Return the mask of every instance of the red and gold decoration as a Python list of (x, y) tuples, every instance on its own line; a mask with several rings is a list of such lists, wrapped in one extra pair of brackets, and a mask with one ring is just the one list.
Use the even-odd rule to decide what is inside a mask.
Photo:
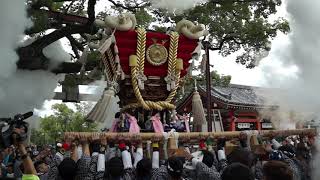
[[(119, 84), (120, 90), (117, 95), (120, 97), (120, 106), (123, 111), (134, 108), (142, 108), (146, 110), (156, 110), (161, 111), (166, 109), (171, 110), (176, 107), (172, 103), (179, 87), (180, 79), (186, 75), (190, 64), (189, 62), (198, 44), (199, 35), (203, 35), (203, 26), (197, 25), (190, 26), (191, 21), (181, 21), (177, 27), (178, 32), (163, 33), (159, 32), (149, 31), (139, 28), (134, 29), (131, 25), (135, 23), (135, 19), (131, 16), (122, 15), (117, 18), (106, 18), (105, 23), (107, 27), (111, 27), (113, 41), (110, 46), (103, 54), (103, 61), (105, 66), (105, 70), (109, 81), (114, 81)], [(103, 22), (99, 21), (99, 25), (103, 26)], [(106, 48), (105, 43), (102, 46)], [(187, 27), (193, 27), (190, 29)]]

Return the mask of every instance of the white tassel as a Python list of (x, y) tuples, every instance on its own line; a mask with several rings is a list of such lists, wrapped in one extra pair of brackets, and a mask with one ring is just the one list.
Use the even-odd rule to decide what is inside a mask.
[(121, 69), (121, 80), (124, 80), (125, 78), (125, 74)]
[(140, 89), (143, 89), (143, 86), (142, 81), (139, 77), (138, 80), (138, 85)]
[(137, 78), (138, 82), (138, 85), (141, 90), (144, 90), (144, 81), (148, 80), (147, 79), (146, 76), (142, 73), (140, 72)]
[(114, 48), (114, 52), (115, 54), (119, 54), (119, 51), (117, 45), (115, 43)]
[(103, 44), (98, 48), (98, 51), (102, 54), (107, 51), (110, 47), (112, 43), (112, 37), (110, 36), (109, 38), (105, 40)]
[(167, 91), (171, 91), (171, 87), (170, 84), (167, 84)]
[(173, 77), (175, 76), (169, 75), (165, 77), (165, 81), (167, 82), (167, 90), (170, 91), (175, 88), (176, 85), (175, 80), (177, 78)]
[(116, 99), (115, 98), (115, 91), (112, 87), (110, 88), (104, 92), (101, 98), (94, 107), (89, 114), (88, 113), (87, 119), (97, 122), (104, 122), (111, 113), (111, 109), (110, 107), (112, 106)]
[(192, 111), (194, 119), (194, 125), (200, 125), (204, 124), (205, 120), (205, 115), (204, 111), (203, 106), (200, 95), (199, 94), (196, 90), (193, 94), (192, 103)]
[(120, 60), (119, 55), (116, 55), (115, 58), (115, 63), (120, 64)]
[(175, 85), (175, 81), (171, 81), (171, 89), (175, 89), (176, 83)]

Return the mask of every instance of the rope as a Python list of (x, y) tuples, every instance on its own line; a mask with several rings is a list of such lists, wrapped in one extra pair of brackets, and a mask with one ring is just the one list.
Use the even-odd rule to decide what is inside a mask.
[(107, 61), (108, 61), (106, 56), (104, 55), (106, 54), (102, 54), (102, 59), (106, 72), (107, 76), (107, 80), (110, 82), (112, 79), (112, 74)]
[(176, 85), (174, 89), (170, 93), (165, 101), (159, 101), (155, 102), (151, 101), (144, 101), (139, 88), (137, 80), (138, 73), (138, 69), (143, 72), (144, 71), (145, 51), (145, 41), (146, 41), (145, 37), (146, 35), (144, 30), (138, 28), (137, 33), (137, 56), (138, 60), (137, 61), (138, 67), (131, 67), (131, 80), (134, 92), (138, 102), (127, 105), (121, 109), (124, 111), (129, 109), (142, 107), (147, 110), (155, 109), (161, 111), (165, 109), (169, 109), (170, 110), (175, 109), (175, 105), (171, 104), (172, 99), (175, 97), (177, 90), (179, 86), (180, 76), (180, 70), (176, 70), (177, 62), (177, 54), (178, 46), (179, 34), (175, 32), (171, 33), (170, 40), (169, 52), (168, 71), (168, 75), (172, 75), (176, 77)]
[(115, 79), (117, 72), (117, 67), (116, 66), (114, 57), (110, 48), (107, 50), (107, 56), (108, 54), (109, 61), (111, 65), (112, 70), (114, 73), (114, 77), (112, 77), (112, 80), (116, 80)]
[(179, 38), (179, 34), (176, 32), (171, 32), (170, 37), (169, 54), (168, 59), (168, 76), (173, 75), (174, 72), (175, 74), (175, 71), (174, 71), (176, 67), (177, 59), (178, 42)]
[(145, 53), (146, 45), (146, 31), (144, 29), (140, 28), (138, 28), (137, 31), (137, 50), (136, 54), (138, 58), (138, 72), (143, 74), (144, 72)]

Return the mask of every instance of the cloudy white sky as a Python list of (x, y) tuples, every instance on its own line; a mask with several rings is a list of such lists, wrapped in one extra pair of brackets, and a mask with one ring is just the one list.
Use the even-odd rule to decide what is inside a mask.
[[(231, 83), (236, 84), (246, 85), (253, 86), (270, 86), (270, 82), (268, 82), (270, 78), (266, 78), (270, 69), (272, 69), (274, 74), (275, 73), (284, 78), (292, 76), (296, 73), (297, 69), (296, 67), (290, 67), (284, 66), (278, 58), (279, 51), (282, 51), (284, 47), (286, 47), (289, 41), (288, 35), (282, 34), (284, 33), (279, 32), (278, 35), (272, 42), (271, 50), (269, 54), (266, 58), (262, 59), (259, 65), (253, 69), (248, 69), (243, 66), (239, 64), (235, 63), (236, 54), (231, 55), (226, 57), (219, 56), (217, 52), (211, 52), (210, 63), (214, 65), (214, 69), (218, 71), (219, 73), (232, 76), (232, 80)], [(278, 17), (288, 17), (288, 13), (286, 11), (286, 0), (284, 0), (282, 6), (278, 8), (278, 11), (276, 15), (269, 18), (272, 20)], [(274, 78), (279, 78), (278, 76)]]

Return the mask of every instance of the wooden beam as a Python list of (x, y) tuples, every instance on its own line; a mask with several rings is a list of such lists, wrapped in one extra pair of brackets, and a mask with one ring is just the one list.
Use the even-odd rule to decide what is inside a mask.
[[(84, 136), (89, 138), (98, 134), (101, 138), (105, 138), (109, 141), (129, 140), (138, 139), (145, 140), (143, 141), (156, 139), (159, 140), (164, 140), (164, 137), (162, 133), (136, 133), (138, 134), (130, 133), (99, 133), (93, 132), (95, 133), (87, 132), (66, 132), (64, 135), (65, 139), (74, 140)], [(209, 138), (216, 138), (223, 137), (230, 140), (230, 139), (239, 138), (241, 131), (230, 131), (226, 132), (197, 132), (183, 133), (179, 133), (179, 140), (197, 139), (199, 140)], [(272, 138), (276, 136), (280, 136), (285, 137), (294, 135), (311, 136), (317, 136), (317, 129), (294, 129), (292, 130), (266, 130), (258, 131), (258, 134), (264, 137), (270, 137)], [(252, 131), (250, 132), (254, 133), (257, 131)], [(169, 138), (172, 138), (169, 133)]]
[[(92, 94), (79, 94), (79, 98), (78, 101), (97, 101), (96, 95)], [(54, 97), (52, 98), (55, 100), (61, 100), (65, 102), (69, 102), (67, 100), (66, 93), (64, 92), (56, 92)], [(73, 100), (72, 102), (74, 102)]]

